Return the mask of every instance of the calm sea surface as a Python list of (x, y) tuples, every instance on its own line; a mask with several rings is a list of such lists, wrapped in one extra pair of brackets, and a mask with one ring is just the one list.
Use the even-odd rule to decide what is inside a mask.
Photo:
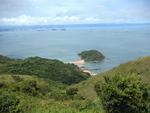
[(9, 29), (1, 29), (4, 27), (1, 27), (0, 36), (0, 54), (15, 58), (24, 58), (34, 56), (39, 56), (52, 59), (58, 59), (67, 62), (78, 60), (79, 58), (77, 54), (84, 50), (95, 49), (101, 51), (106, 57), (106, 59), (100, 63), (94, 64), (85, 64), (85, 67), (95, 73), (105, 71), (114, 67), (120, 64), (134, 59), (139, 57), (146, 56), (150, 55), (150, 25), (137, 25), (133, 26), (115, 26), (83, 27), (79, 27), (71, 28), (73, 27), (59, 28), (48, 28), (48, 27), (24, 29), (22, 28), (7, 30)]

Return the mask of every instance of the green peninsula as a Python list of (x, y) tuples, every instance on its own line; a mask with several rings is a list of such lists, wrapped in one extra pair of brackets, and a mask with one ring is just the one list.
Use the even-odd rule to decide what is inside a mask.
[(13, 74), (30, 75), (35, 75), (41, 78), (51, 79), (49, 80), (51, 80), (60, 82), (66, 84), (72, 84), (80, 82), (89, 78), (89, 77), (90, 76), (85, 73), (79, 68), (75, 65), (71, 64), (66, 64), (58, 60), (49, 59), (38, 57), (31, 57), (24, 59), (14, 59), (4, 56), (0, 55), (0, 74)]
[(88, 50), (86, 51), (82, 51), (82, 52), (78, 54), (81, 58), (82, 59), (86, 61), (84, 62), (98, 62), (104, 59), (105, 57), (102, 53), (96, 50)]

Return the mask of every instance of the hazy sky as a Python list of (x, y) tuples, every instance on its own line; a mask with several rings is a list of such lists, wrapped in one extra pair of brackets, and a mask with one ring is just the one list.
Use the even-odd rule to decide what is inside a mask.
[(150, 0), (0, 0), (0, 25), (7, 24), (27, 25), (44, 24), (71, 24), (90, 23), (129, 23), (146, 22), (150, 22)]

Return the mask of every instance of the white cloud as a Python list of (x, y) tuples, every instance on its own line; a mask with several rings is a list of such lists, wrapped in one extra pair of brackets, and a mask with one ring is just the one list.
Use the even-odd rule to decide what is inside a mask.
[(9, 18), (1, 18), (0, 20), (0, 24), (7, 25), (38, 25), (53, 24), (65, 24), (80, 23), (91, 23), (98, 22), (99, 20), (99, 19), (92, 17), (87, 18), (83, 18), (76, 16), (65, 16), (49, 17), (34, 17), (23, 15), (21, 15), (21, 16)]
[(63, 0), (65, 1), (59, 0), (4, 0), (0, 1), (0, 24), (12, 24), (19, 25), (50, 24), (70, 24), (79, 23), (102, 23), (131, 22), (150, 21), (150, 9), (149, 4), (150, 4), (149, 0), (92, 0)]
[(29, 16), (23, 15), (22, 15), (18, 17), (6, 18), (1, 18), (0, 21), (1, 24), (10, 25), (30, 25), (33, 24), (31, 25), (37, 24), (44, 23), (42, 24), (47, 24), (48, 22), (48, 18), (42, 17), (37, 18)]
[(92, 17), (89, 17), (84, 19), (86, 20), (84, 21), (88, 22), (92, 22), (93, 23), (103, 21), (100, 19)]
[(66, 23), (79, 22), (81, 18), (80, 18), (77, 16), (61, 16), (63, 17), (58, 16), (60, 17), (51, 18), (51, 20), (49, 20), (53, 22), (56, 23), (54, 22), (62, 23)]
[[(48, 17), (35, 17), (24, 15), (20, 15), (22, 16), (7, 18), (0, 18), (0, 24), (3, 25), (42, 25), (59, 24), (81, 24), (98, 23), (126, 23), (130, 22), (131, 24), (131, 19), (127, 18), (117, 18), (119, 19), (113, 18), (104, 18), (88, 17), (72, 16), (64, 16)], [(132, 19), (132, 23), (143, 22), (142, 20), (144, 19), (141, 19), (141, 21), (136, 19)], [(149, 22), (148, 19), (147, 22)]]

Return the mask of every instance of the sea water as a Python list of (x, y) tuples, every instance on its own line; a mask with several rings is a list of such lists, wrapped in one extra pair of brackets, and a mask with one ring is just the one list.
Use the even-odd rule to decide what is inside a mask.
[(5, 27), (1, 26), (0, 29), (0, 54), (8, 56), (14, 58), (24, 58), (34, 56), (38, 56), (51, 59), (58, 59), (65, 62), (70, 62), (75, 61), (80, 59), (78, 55), (81, 51), (94, 49), (98, 50), (104, 54), (106, 58), (102, 62), (98, 63), (87, 63), (83, 66), (88, 69), (94, 73), (102, 72), (108, 70), (121, 64), (140, 57), (150, 55), (150, 25), (144, 25), (119, 25), (118, 26), (112, 25), (105, 26), (101, 25), (97, 26), (75, 26), (77, 27), (69, 26), (52, 26), (54, 27), (43, 26), (25, 27), (27, 26), (16, 27), (18, 26), (13, 27), (13, 26), (9, 27), (9, 26)]

